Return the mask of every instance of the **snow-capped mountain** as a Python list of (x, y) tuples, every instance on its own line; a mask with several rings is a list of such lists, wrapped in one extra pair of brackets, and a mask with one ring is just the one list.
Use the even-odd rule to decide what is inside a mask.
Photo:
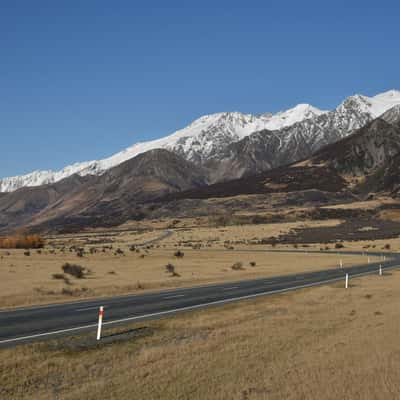
[(256, 132), (226, 147), (224, 151), (215, 159), (208, 162), (211, 182), (215, 182), (232, 179), (261, 172), (298, 161), (309, 157), (318, 150), (327, 145), (335, 142), (348, 136), (378, 117), (383, 117), (382, 111), (386, 119), (396, 119), (399, 111), (400, 99), (400, 91), (390, 91), (371, 98), (359, 95), (348, 97), (334, 110), (296, 123), (276, 131), (264, 130)]
[(308, 104), (301, 104), (289, 110), (272, 115), (268, 114), (255, 115), (230, 112), (207, 115), (196, 120), (187, 127), (161, 139), (136, 144), (106, 159), (73, 164), (59, 171), (36, 171), (27, 175), (0, 179), (0, 192), (9, 192), (25, 186), (35, 186), (56, 182), (74, 174), (84, 175), (98, 175), (119, 164), (149, 150), (163, 148), (174, 152), (193, 162), (202, 164), (214, 160), (218, 160), (231, 157), (227, 153), (231, 146), (245, 139), (266, 149), (263, 167), (270, 168), (308, 156), (314, 151), (325, 145), (341, 139), (400, 103), (400, 91), (391, 90), (373, 97), (358, 95), (349, 97), (333, 111), (322, 111)]
[(256, 131), (264, 129), (277, 130), (302, 120), (324, 114), (324, 112), (310, 105), (300, 104), (293, 108), (275, 115), (270, 114), (254, 115), (237, 112), (230, 112), (220, 113), (203, 116), (196, 120), (187, 127), (161, 139), (136, 144), (108, 158), (102, 160), (77, 163), (66, 167), (59, 171), (35, 171), (26, 175), (0, 179), (0, 192), (10, 192), (22, 187), (54, 183), (74, 174), (84, 175), (99, 175), (111, 168), (144, 152), (158, 148), (163, 148), (176, 152), (191, 161), (200, 162), (216, 155), (229, 144), (237, 141)]

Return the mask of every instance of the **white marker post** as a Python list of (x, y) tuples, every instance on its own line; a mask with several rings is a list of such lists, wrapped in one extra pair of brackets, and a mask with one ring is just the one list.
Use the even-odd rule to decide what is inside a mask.
[(379, 271), (379, 275), (382, 276), (382, 266), (380, 263)]
[(346, 273), (345, 283), (345, 287), (347, 290), (348, 286), (348, 283), (349, 277), (348, 273)]
[(341, 258), (340, 260), (340, 264), (339, 262), (340, 268), (343, 268), (343, 263)]
[(100, 306), (99, 311), (98, 325), (97, 336), (97, 340), (100, 340), (101, 338), (102, 323), (103, 319), (104, 311), (104, 307), (102, 306)]

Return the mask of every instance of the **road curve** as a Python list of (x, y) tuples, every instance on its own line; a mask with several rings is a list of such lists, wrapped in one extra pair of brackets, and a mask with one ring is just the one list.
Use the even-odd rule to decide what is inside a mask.
[[(138, 295), (129, 295), (67, 303), (0, 311), (0, 347), (9, 347), (24, 343), (46, 340), (60, 336), (70, 335), (85, 331), (91, 331), (95, 334), (98, 306), (103, 305), (105, 310), (104, 328), (134, 322), (160, 318), (171, 314), (263, 296), (276, 293), (330, 283), (344, 279), (347, 272), (352, 277), (378, 273), (380, 263), (384, 270), (396, 268), (400, 265), (400, 255), (396, 253), (385, 253), (387, 260), (350, 267), (339, 268), (234, 282), (187, 288), (182, 288)], [(320, 251), (280, 250), (258, 250), (251, 252), (314, 253), (321, 253)], [(381, 253), (366, 253), (346, 251), (340, 251), (344, 255), (358, 255), (381, 256)], [(327, 251), (322, 253), (333, 254)]]

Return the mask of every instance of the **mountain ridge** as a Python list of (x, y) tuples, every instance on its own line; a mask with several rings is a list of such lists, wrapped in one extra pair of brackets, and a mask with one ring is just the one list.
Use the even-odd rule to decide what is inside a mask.
[[(320, 110), (308, 104), (299, 104), (291, 109), (274, 115), (268, 114), (254, 115), (235, 112), (218, 113), (204, 116), (192, 122), (189, 126), (163, 138), (148, 142), (138, 143), (106, 159), (72, 164), (59, 171), (36, 171), (25, 175), (0, 179), (0, 192), (11, 192), (22, 187), (54, 183), (74, 174), (78, 174), (82, 176), (91, 175), (100, 175), (109, 169), (146, 151), (156, 148), (165, 148), (174, 152), (195, 163), (202, 164), (226, 155), (226, 151), (229, 146), (240, 141), (254, 133), (264, 130), (276, 132), (284, 139), (290, 137), (287, 133), (292, 126), (304, 125), (304, 132), (310, 131), (307, 126), (317, 126), (330, 112)], [(360, 127), (393, 106), (400, 103), (400, 92), (392, 90), (372, 97), (358, 95), (347, 98), (335, 111), (338, 117), (336, 123), (340, 128), (340, 115), (347, 112), (349, 108), (353, 108), (354, 118), (350, 118), (350, 124), (347, 129), (343, 130), (345, 135)], [(320, 140), (319, 148), (340, 138), (334, 136)], [(317, 146), (310, 146), (314, 151)], [(276, 162), (270, 164), (277, 167)], [(306, 137), (303, 133), (302, 141)], [(315, 140), (314, 136), (309, 140)]]

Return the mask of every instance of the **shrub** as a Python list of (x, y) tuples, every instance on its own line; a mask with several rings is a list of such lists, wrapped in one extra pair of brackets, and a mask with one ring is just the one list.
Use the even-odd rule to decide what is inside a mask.
[(175, 252), (174, 255), (175, 257), (179, 258), (183, 258), (184, 256), (184, 252), (183, 252), (179, 250)]
[(67, 263), (62, 266), (62, 271), (63, 269), (64, 273), (71, 275), (78, 279), (83, 279), (88, 272), (88, 270), (80, 265)]
[(29, 250), (26, 250), (24, 253), (25, 256), (30, 256), (30, 254), (31, 254)]
[(123, 256), (124, 255), (124, 251), (119, 248), (117, 248), (114, 254), (117, 256), (119, 255)]
[(386, 245), (385, 243), (384, 249), (389, 250), (390, 250), (391, 246), (388, 242)]
[(175, 266), (173, 264), (169, 263), (164, 267), (166, 268), (166, 272), (171, 274), (173, 277), (177, 277), (181, 276), (175, 271)]
[(341, 243), (339, 242), (335, 244), (335, 248), (338, 249), (344, 248), (344, 245)]
[(241, 262), (237, 262), (235, 263), (231, 266), (232, 270), (243, 270), (243, 263)]
[(82, 258), (84, 255), (84, 249), (82, 248), (78, 248), (76, 251), (76, 253), (77, 257), (78, 257)]
[(135, 245), (131, 245), (129, 248), (130, 251), (133, 252), (137, 249), (136, 248)]
[(255, 267), (256, 266), (256, 262), (252, 261), (249, 263), (251, 267)]

